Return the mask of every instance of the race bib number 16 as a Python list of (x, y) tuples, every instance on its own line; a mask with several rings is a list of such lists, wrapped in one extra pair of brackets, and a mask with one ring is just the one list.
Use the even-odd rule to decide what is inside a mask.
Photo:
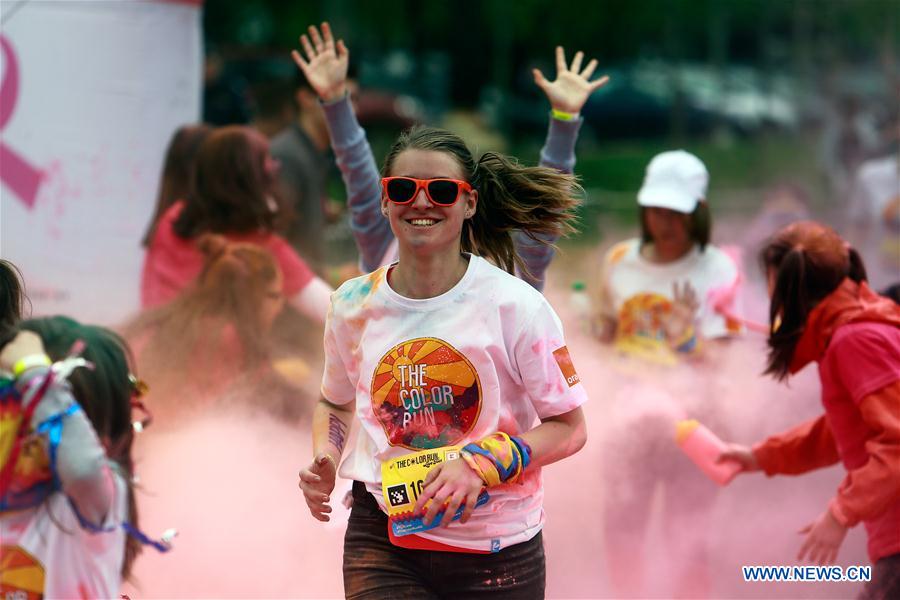
[[(439, 525), (443, 513), (439, 513), (429, 526), (423, 524), (420, 515), (415, 515), (413, 511), (416, 503), (424, 488), (424, 482), (428, 472), (437, 465), (443, 462), (459, 458), (459, 447), (449, 446), (407, 454), (387, 461), (382, 464), (382, 489), (390, 525), (395, 536), (401, 536), (428, 530)], [(488, 501), (488, 494), (483, 490), (477, 501), (477, 507)], [(457, 520), (462, 515), (463, 507), (460, 508), (452, 519)]]

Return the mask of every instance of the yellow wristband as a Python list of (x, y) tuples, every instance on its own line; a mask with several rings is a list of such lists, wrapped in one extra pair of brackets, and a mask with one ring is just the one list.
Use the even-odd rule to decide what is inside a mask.
[(579, 113), (570, 113), (553, 108), (551, 110), (551, 114), (553, 118), (558, 120), (565, 121), (571, 121), (576, 119), (579, 117)]
[(37, 367), (47, 367), (52, 364), (50, 358), (44, 354), (31, 354), (20, 359), (13, 365), (13, 375), (17, 378), (29, 369)]

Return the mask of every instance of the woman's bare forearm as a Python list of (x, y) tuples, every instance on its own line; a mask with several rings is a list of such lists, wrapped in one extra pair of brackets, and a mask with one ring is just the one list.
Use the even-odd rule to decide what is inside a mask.
[(355, 406), (354, 402), (344, 405), (337, 405), (333, 404), (323, 397), (318, 401), (313, 414), (313, 446), (314, 456), (324, 453), (334, 460), (335, 464), (339, 463), (349, 437)]

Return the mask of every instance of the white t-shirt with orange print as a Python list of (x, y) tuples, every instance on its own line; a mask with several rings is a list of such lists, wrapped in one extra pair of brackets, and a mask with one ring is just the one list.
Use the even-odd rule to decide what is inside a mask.
[[(689, 282), (695, 291), (699, 305), (695, 321), (695, 330), (701, 339), (713, 339), (741, 332), (741, 323), (728, 320), (712, 308), (711, 297), (716, 291), (735, 285), (739, 272), (733, 260), (719, 248), (708, 244), (703, 252), (697, 245), (683, 257), (673, 262), (663, 264), (650, 262), (640, 255), (640, 239), (634, 238), (615, 245), (605, 254), (600, 294), (600, 313), (617, 321), (616, 347), (623, 352), (659, 362), (675, 361), (675, 354), (666, 341), (664, 325), (673, 308), (673, 285)], [(735, 314), (740, 314), (736, 297), (730, 308)]]
[[(410, 299), (397, 294), (386, 281), (389, 266), (347, 282), (334, 292), (325, 332), (325, 372), (321, 391), (328, 401), (340, 405), (354, 400), (361, 427), (354, 447), (340, 468), (341, 477), (362, 481), (382, 506), (381, 462), (418, 450), (470, 443), (499, 430), (515, 436), (533, 429), (541, 419), (572, 411), (588, 398), (569, 357), (560, 320), (544, 297), (531, 286), (476, 256), (470, 255), (465, 275), (450, 291), (431, 299)], [(458, 522), (417, 535), (442, 544), (479, 551), (494, 551), (531, 539), (544, 525), (541, 469), (528, 468), (521, 483), (490, 488), (490, 502), (477, 509), (466, 525)]]

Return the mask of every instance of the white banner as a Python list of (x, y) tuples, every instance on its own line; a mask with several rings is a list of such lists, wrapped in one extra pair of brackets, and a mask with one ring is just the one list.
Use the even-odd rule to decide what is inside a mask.
[(116, 324), (139, 309), (139, 283), (143, 252), (139, 242), (153, 209), (165, 148), (176, 127), (200, 120), (203, 60), (200, 2), (80, 1), (11, 2), (2, 1), (0, 41), (0, 256), (16, 264), (23, 273), (34, 315), (67, 314), (88, 322)]

